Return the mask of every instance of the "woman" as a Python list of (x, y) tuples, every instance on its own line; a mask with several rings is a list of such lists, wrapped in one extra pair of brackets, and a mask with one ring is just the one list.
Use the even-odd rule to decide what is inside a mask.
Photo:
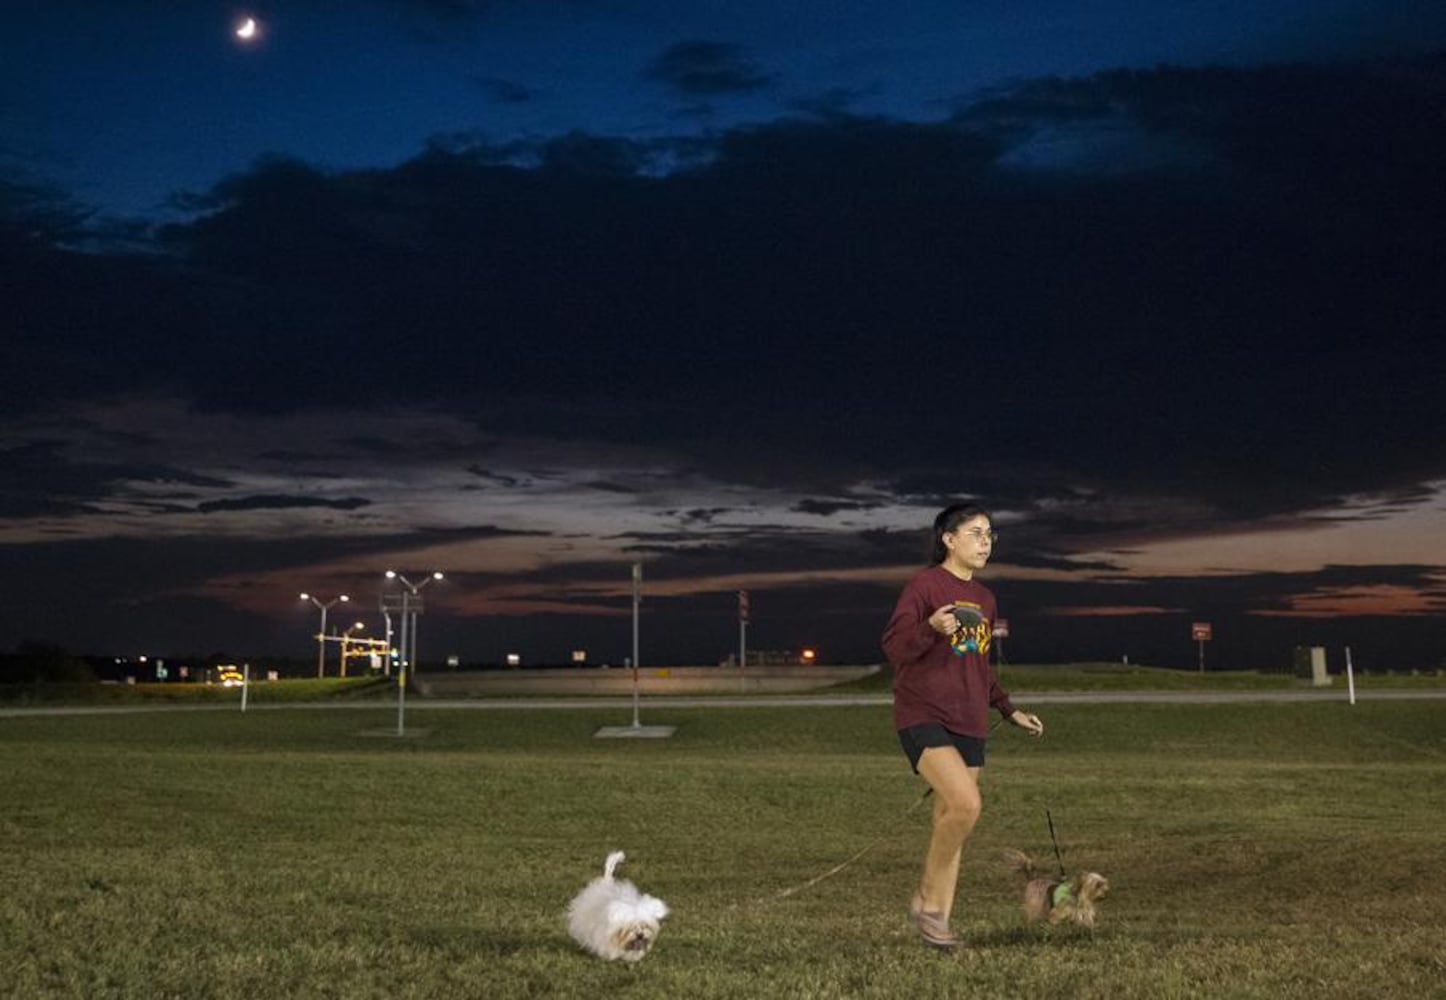
[(912, 578), (902, 592), (883, 636), (883, 649), (893, 668), (894, 722), (902, 746), (915, 772), (926, 780), (934, 794), (931, 835), (920, 884), (909, 909), (921, 936), (931, 946), (949, 950), (959, 945), (949, 926), (963, 847), (981, 812), (979, 773), (984, 764), (990, 705), (1009, 721), (1038, 737), (1044, 730), (1039, 717), (1016, 709), (999, 684), (988, 655), (996, 608), (994, 595), (973, 577), (989, 561), (995, 536), (988, 511), (974, 504), (954, 504), (937, 514), (933, 528), (932, 565)]

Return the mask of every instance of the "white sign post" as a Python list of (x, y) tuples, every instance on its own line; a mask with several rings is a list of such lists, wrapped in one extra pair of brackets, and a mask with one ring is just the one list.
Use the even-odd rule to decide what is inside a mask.
[(398, 686), (397, 709), (397, 727), (396, 734), (399, 738), (405, 735), (405, 726), (404, 722), (406, 681), (407, 669), (405, 660), (399, 658), (397, 681)]
[(1347, 645), (1345, 652), (1346, 671), (1348, 684), (1348, 700), (1350, 705), (1354, 706), (1356, 703), (1351, 650)]
[(633, 712), (632, 725), (634, 729), (640, 728), (639, 707), (639, 622), (640, 590), (642, 575), (642, 563), (633, 563), (632, 568), (633, 594), (633, 646), (632, 665), (633, 687)]
[(746, 644), (746, 632), (750, 614), (749, 596), (747, 590), (738, 590), (739, 648), (739, 658), (738, 663), (740, 691), (745, 690)]

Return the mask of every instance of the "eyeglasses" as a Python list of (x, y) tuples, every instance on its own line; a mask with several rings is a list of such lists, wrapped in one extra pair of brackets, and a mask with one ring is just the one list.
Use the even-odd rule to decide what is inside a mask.
[(971, 536), (977, 542), (988, 542), (992, 544), (998, 540), (998, 533), (991, 529), (987, 529), (971, 528), (966, 530), (956, 529), (951, 533), (958, 535), (963, 534)]

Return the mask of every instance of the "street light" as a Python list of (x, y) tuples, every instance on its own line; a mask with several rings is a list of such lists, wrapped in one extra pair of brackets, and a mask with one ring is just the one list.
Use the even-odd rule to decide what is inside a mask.
[(415, 671), (416, 651), (417, 616), (423, 611), (420, 591), (431, 582), (444, 579), (444, 573), (437, 571), (415, 583), (403, 575), (388, 569), (385, 574), (387, 579), (399, 581), (407, 589), (402, 593), (400, 610), (402, 615), (400, 643), (401, 665), (404, 669), (410, 664)]
[[(398, 676), (398, 713), (397, 732), (399, 737), (404, 734), (405, 693), (409, 664), (415, 662), (416, 648), (416, 617), (422, 609), (420, 591), (430, 581), (443, 579), (443, 572), (436, 571), (416, 584), (392, 570), (386, 570), (385, 579), (400, 581), (406, 588), (401, 595), (400, 610), (401, 614), (400, 657)], [(384, 592), (382, 600), (383, 613), (387, 616), (388, 631), (390, 639), (390, 609), (387, 597)]]
[(359, 630), (365, 630), (364, 622), (356, 621), (342, 633), (340, 644), (340, 652), (341, 656), (340, 677), (345, 678), (347, 674), (347, 669), (350, 652), (350, 641), (352, 633)]
[(309, 601), (320, 610), (320, 630), (317, 637), (318, 641), (318, 678), (324, 677), (324, 663), (326, 624), (328, 610), (339, 602), (349, 602), (349, 596), (344, 594), (325, 602), (306, 592), (302, 592), (299, 596), (302, 601)]

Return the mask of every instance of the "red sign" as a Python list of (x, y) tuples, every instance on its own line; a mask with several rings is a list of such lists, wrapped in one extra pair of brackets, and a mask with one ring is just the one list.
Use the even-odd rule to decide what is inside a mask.
[(1009, 635), (1009, 624), (1008, 619), (1000, 618), (995, 620), (992, 629), (992, 638), (1007, 638)]
[(1192, 640), (1197, 641), (1207, 641), (1212, 639), (1212, 627), (1211, 623), (1205, 622), (1193, 622), (1191, 630)]

